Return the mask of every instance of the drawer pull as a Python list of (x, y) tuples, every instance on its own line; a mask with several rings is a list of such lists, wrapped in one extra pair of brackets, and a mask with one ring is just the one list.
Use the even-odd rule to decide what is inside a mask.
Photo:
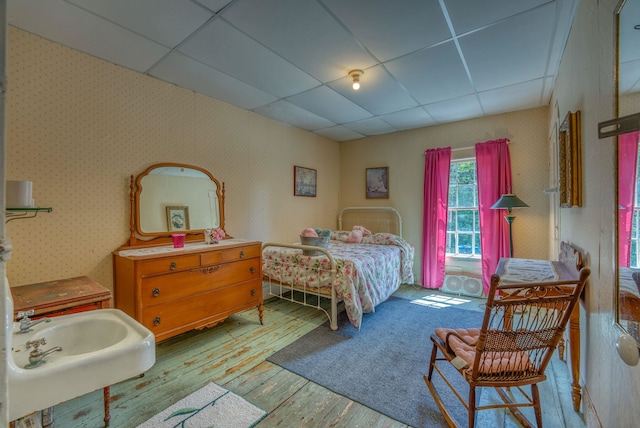
[(256, 270), (255, 267), (251, 266), (249, 270), (251, 273), (255, 273)]
[(160, 317), (155, 317), (153, 322), (154, 326), (156, 326), (160, 325), (161, 319)]
[(241, 249), (239, 256), (241, 258), (243, 258), (245, 255), (244, 251), (242, 250)]
[(208, 266), (210, 267), (205, 267), (201, 269), (200, 269), (202, 273), (207, 274), (213, 273), (218, 270), (219, 266)]
[(158, 288), (154, 288), (152, 292), (152, 293), (154, 297), (158, 297), (160, 294), (160, 289)]
[(177, 266), (176, 262), (171, 262), (170, 265), (170, 270), (176, 270)]
[(252, 297), (253, 296), (254, 296), (256, 292), (255, 289), (251, 289), (250, 293)]

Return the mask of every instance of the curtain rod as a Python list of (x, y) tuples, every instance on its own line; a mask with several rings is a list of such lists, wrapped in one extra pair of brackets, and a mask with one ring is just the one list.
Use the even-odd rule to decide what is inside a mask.
[[(452, 148), (451, 150), (452, 152), (457, 151), (467, 150), (471, 149), (475, 149), (475, 144), (474, 146), (464, 147), (456, 148)], [(507, 145), (513, 144), (511, 142), (511, 141), (507, 141)], [(424, 156), (426, 152), (425, 150), (425, 153), (423, 153)]]

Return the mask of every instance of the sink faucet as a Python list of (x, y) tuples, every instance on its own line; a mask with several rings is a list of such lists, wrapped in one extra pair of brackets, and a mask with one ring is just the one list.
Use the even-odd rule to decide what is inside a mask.
[(17, 316), (20, 320), (20, 329), (19, 334), (26, 333), (30, 331), (32, 327), (38, 324), (43, 322), (47, 323), (51, 321), (49, 318), (42, 318), (36, 321), (32, 321), (29, 316), (34, 314), (34, 309), (29, 310), (24, 312), (18, 312)]
[(26, 342), (26, 349), (33, 347), (33, 349), (29, 354), (29, 364), (25, 365), (24, 368), (28, 369), (36, 367), (45, 363), (46, 362), (42, 359), (46, 356), (54, 352), (62, 351), (62, 347), (57, 346), (45, 351), (40, 350), (38, 346), (46, 344), (46, 338), (38, 339)]

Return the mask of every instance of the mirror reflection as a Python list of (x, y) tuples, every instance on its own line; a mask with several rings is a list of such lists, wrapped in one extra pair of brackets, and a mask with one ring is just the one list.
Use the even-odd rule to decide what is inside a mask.
[[(619, 292), (618, 305), (618, 319), (621, 326), (640, 343), (640, 180), (638, 154), (639, 131), (619, 136), (618, 141), (618, 251), (619, 268), (618, 287)], [(619, 117), (640, 112), (640, 38), (640, 1), (626, 1), (619, 12), (618, 45), (618, 101)]]
[(210, 228), (221, 227), (221, 219), (220, 186), (216, 179), (206, 170), (193, 166), (177, 164), (159, 164), (151, 167), (136, 179), (137, 225), (137, 232), (143, 236), (157, 236), (166, 235), (180, 231), (194, 231)]

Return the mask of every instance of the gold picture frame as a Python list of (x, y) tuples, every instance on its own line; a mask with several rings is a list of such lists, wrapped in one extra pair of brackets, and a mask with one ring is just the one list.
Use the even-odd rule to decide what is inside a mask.
[(168, 231), (185, 231), (190, 229), (189, 214), (189, 210), (187, 206), (166, 206), (166, 211), (167, 223)]
[(581, 148), (581, 116), (579, 110), (574, 113), (568, 112), (559, 129), (558, 159), (559, 177), (559, 189), (560, 207), (565, 208), (582, 206), (582, 171)]

